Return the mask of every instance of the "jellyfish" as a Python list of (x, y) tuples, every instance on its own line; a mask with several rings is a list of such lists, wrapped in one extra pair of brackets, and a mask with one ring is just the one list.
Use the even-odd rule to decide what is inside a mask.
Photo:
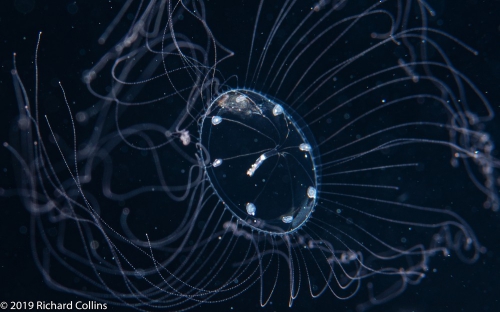
[[(179, 311), (227, 306), (240, 310), (270, 307), (277, 310), (305, 308), (310, 300), (364, 311), (416, 290), (434, 269), (433, 259), (456, 258), (466, 265), (475, 263), (487, 252), (465, 216), (472, 205), (493, 214), (498, 208), (498, 166), (493, 142), (485, 127), (495, 116), (487, 97), (461, 69), (450, 54), (473, 59), (479, 53), (461, 39), (434, 26), (435, 8), (425, 1), (373, 1), (356, 5), (348, 1), (264, 1), (254, 2), (153, 1), (137, 3), (125, 1), (96, 42), (108, 49), (82, 74), (82, 82), (95, 101), (71, 104), (80, 95), (65, 91), (65, 82), (60, 82), (61, 109), (52, 113), (38, 97), (38, 80), (34, 91), (27, 88), (15, 62), (12, 74), (19, 107), (15, 136), (3, 146), (14, 156), (19, 182), (15, 191), (31, 217), (29, 227), (32, 253), (46, 283), (56, 289), (108, 307)], [(35, 57), (35, 78), (44, 76)], [(45, 42), (39, 38), (35, 55)]]

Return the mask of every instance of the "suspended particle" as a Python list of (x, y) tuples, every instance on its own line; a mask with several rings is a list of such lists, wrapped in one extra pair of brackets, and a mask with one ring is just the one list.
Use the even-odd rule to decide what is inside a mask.
[(181, 133), (180, 139), (183, 145), (186, 146), (190, 144), (191, 138), (189, 134), (189, 131), (185, 130), (182, 130)]

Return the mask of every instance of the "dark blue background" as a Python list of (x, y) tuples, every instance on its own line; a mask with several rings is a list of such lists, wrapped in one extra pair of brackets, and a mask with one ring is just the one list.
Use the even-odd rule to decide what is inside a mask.
[[(69, 97), (81, 103), (93, 103), (93, 99), (87, 92), (81, 80), (82, 71), (89, 68), (109, 47), (102, 47), (97, 43), (97, 39), (118, 11), (121, 1), (22, 1), (4, 0), (0, 7), (0, 62), (1, 66), (0, 85), (0, 138), (2, 142), (8, 140), (8, 133), (15, 119), (17, 109), (10, 74), (12, 66), (12, 52), (17, 52), (19, 72), (31, 90), (34, 85), (33, 59), (38, 32), (43, 31), (39, 57), (41, 66), (40, 98), (56, 112), (63, 104), (57, 82), (62, 82)], [(431, 264), (438, 269), (438, 273), (431, 273), (420, 285), (410, 287), (403, 295), (375, 310), (386, 311), (424, 311), (423, 306), (428, 311), (500, 311), (500, 217), (490, 211), (481, 211), (477, 218), (468, 220), (482, 244), (488, 248), (488, 252), (474, 265), (465, 265), (455, 258), (447, 259), (436, 257)], [(443, 22), (442, 29), (455, 35), (479, 51), (480, 55), (469, 64), (457, 64), (479, 87), (481, 91), (488, 91), (489, 99), (500, 115), (500, 0), (479, 1), (469, 0), (465, 1), (445, 1), (444, 9), (440, 18)], [(81, 299), (69, 294), (59, 293), (47, 287), (41, 275), (33, 264), (28, 236), (22, 229), (28, 226), (29, 215), (16, 198), (0, 198), (0, 301), (39, 300), (62, 302)], [(296, 302), (293, 311), (343, 311), (352, 306), (351, 302), (337, 301), (329, 295), (313, 301), (304, 291)], [(223, 306), (204, 306), (194, 310), (207, 311), (218, 310), (229, 311), (229, 307), (234, 306), (234, 311), (252, 311), (258, 307), (258, 293), (246, 295)], [(2, 148), (0, 152), (0, 187), (6, 188), (15, 186), (15, 180), (11, 168), (12, 157)], [(500, 148), (500, 118), (488, 128)], [(219, 8), (213, 17), (222, 19), (224, 15), (224, 5)], [(275, 310), (271, 305), (262, 310), (269, 311)], [(217, 37), (223, 42), (226, 38), (222, 35)]]

